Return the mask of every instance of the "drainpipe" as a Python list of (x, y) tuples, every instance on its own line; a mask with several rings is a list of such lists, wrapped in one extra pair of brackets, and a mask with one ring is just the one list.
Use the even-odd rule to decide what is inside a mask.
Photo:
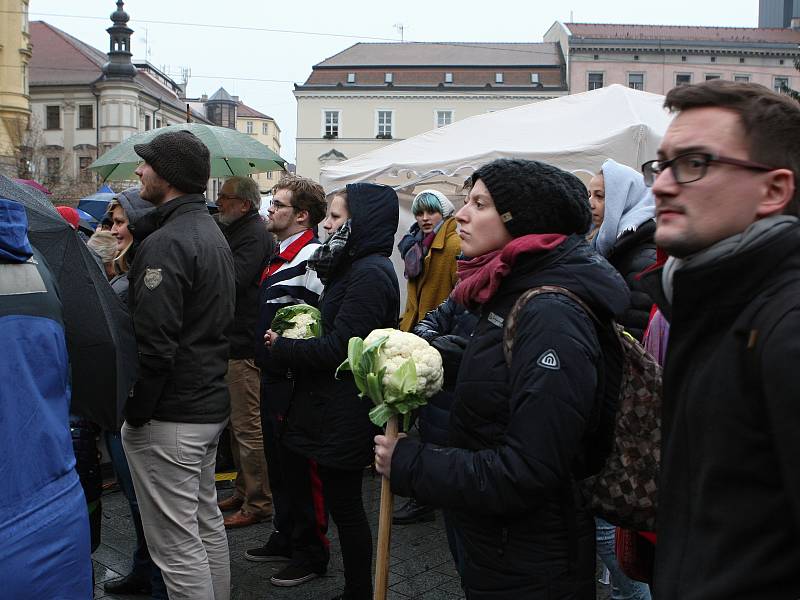
[[(100, 126), (100, 122), (99, 101), (100, 95), (97, 91), (96, 87), (96, 83), (103, 79), (105, 75), (101, 75), (91, 83), (90, 86), (91, 91), (95, 98), (96, 142), (96, 153), (95, 159), (99, 158), (100, 154), (99, 138)], [(100, 176), (96, 175), (96, 184), (98, 183), (97, 178)]]
[(159, 98), (157, 98), (158, 103), (158, 107), (153, 111), (152, 118), (152, 126), (154, 130), (156, 127), (156, 115), (159, 110), (161, 110), (162, 104), (162, 100)]

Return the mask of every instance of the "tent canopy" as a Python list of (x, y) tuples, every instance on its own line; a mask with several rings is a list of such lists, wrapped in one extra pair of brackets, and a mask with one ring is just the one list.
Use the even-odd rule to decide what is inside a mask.
[(595, 90), (533, 103), (465, 119), (330, 166), (323, 167), (320, 179), (327, 192), (357, 181), (373, 181), (399, 187), (409, 192), (418, 186), (426, 187), (431, 180), (444, 180), (454, 184), (463, 182), (477, 168), (497, 158), (511, 157), (544, 161), (570, 171), (580, 170), (596, 172), (607, 157), (637, 169), (642, 163), (655, 157), (657, 148), (672, 117), (663, 107), (664, 96), (633, 90), (619, 84)]

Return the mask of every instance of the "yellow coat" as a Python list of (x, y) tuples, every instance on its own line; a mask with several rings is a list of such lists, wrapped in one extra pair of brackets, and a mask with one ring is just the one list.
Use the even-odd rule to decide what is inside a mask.
[(456, 258), (460, 253), (460, 239), (456, 230), (457, 224), (455, 219), (451, 217), (446, 219), (435, 236), (428, 253), (423, 260), (423, 269), (421, 275), (414, 279), (408, 280), (406, 306), (399, 328), (403, 331), (409, 331), (431, 310), (439, 306), (447, 297), (457, 282), (456, 267)]

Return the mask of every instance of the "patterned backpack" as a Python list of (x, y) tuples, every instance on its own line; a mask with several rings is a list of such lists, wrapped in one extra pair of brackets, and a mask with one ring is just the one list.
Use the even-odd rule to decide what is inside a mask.
[(582, 308), (594, 323), (602, 347), (603, 365), (598, 378), (598, 396), (584, 441), (584, 461), (586, 470), (576, 483), (594, 514), (617, 526), (642, 531), (655, 531), (657, 503), (657, 483), (660, 462), (662, 367), (644, 348), (617, 323), (603, 323), (578, 295), (565, 288), (554, 286), (540, 286), (528, 290), (519, 297), (504, 323), (503, 348), (506, 360), (510, 367), (518, 315), (527, 302), (540, 294), (558, 294), (566, 296)]

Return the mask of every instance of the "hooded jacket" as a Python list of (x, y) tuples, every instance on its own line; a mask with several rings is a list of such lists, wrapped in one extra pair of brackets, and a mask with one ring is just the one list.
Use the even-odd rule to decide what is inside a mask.
[[(130, 188), (120, 193), (116, 198), (123, 210), (128, 221), (128, 230), (133, 236), (138, 220), (142, 217), (155, 209), (153, 205), (140, 197), (138, 188)], [(111, 286), (126, 306), (128, 301), (129, 282), (127, 272), (125, 272), (113, 278), (110, 282)], [(129, 266), (132, 264), (138, 244), (135, 237), (129, 248), (125, 252), (126, 260)]]
[(591, 243), (622, 275), (632, 293), (630, 306), (625, 312), (617, 316), (617, 321), (636, 338), (641, 341), (648, 322), (653, 300), (643, 288), (638, 275), (656, 262), (655, 225), (655, 205), (651, 190), (645, 186), (642, 174), (610, 159), (602, 164), (605, 192), (604, 220)]
[(219, 423), (228, 417), (231, 408), (225, 379), (229, 349), (227, 334), (233, 320), (235, 296), (234, 266), (231, 251), (221, 231), (208, 213), (204, 196), (191, 193), (169, 201), (137, 220), (133, 239), (140, 244), (129, 274), (129, 304), (134, 321), (139, 354), (140, 377), (124, 409), (128, 422), (143, 422), (151, 419), (188, 423)]
[(482, 306), (480, 319), (462, 358), (450, 421), (450, 448), (436, 448), (407, 438), (398, 442), (392, 459), (391, 484), (395, 493), (452, 510), (463, 535), (467, 562), (463, 580), (470, 599), (594, 598), (594, 521), (574, 493), (573, 473), (582, 456), (582, 440), (594, 406), (602, 352), (596, 329), (589, 316), (576, 303), (561, 295), (544, 294), (526, 303), (519, 317), (511, 366), (507, 365), (502, 349), (504, 321), (519, 296), (526, 290), (541, 285), (559, 285), (576, 293), (603, 319), (623, 311), (630, 295), (620, 275), (604, 260), (598, 257), (580, 236), (573, 236), (548, 253), (521, 256), (489, 302)]
[(800, 287), (800, 223), (795, 222), (780, 231), (773, 225), (751, 244), (725, 256), (715, 256), (699, 265), (694, 258), (674, 272), (670, 302), (662, 286), (663, 269), (650, 271), (643, 279), (671, 325), (663, 378), (661, 470), (659, 485), (658, 530), (654, 579), (654, 597), (687, 600), (771, 600), (800, 598), (800, 414), (797, 369), (800, 362)]
[(279, 337), (272, 347), (272, 361), (292, 370), (295, 380), (294, 393), (288, 413), (283, 443), (296, 452), (314, 460), (321, 465), (342, 469), (361, 469), (372, 461), (372, 438), (376, 429), (367, 417), (372, 405), (368, 397), (360, 398), (351, 374), (345, 371), (334, 377), (335, 370), (346, 359), (349, 339), (355, 336), (364, 338), (375, 328), (396, 327), (399, 310), (399, 283), (390, 259), (399, 218), (399, 207), (396, 193), (388, 186), (361, 183), (347, 185), (347, 201), (352, 231), (345, 247), (345, 255), (331, 274), (320, 300), (323, 337), (306, 340), (295, 340)]

